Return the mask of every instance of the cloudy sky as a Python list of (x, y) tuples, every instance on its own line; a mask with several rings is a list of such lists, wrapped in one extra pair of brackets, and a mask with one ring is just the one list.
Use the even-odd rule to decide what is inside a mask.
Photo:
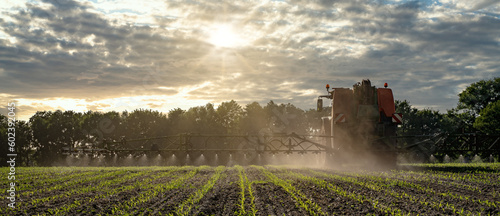
[(432, 108), (443, 112), (454, 107), (458, 101), (457, 94), (472, 82), (500, 76), (500, 5), (498, 0), (428, 0), (416, 1), (394, 0), (321, 0), (221, 1), (203, 0), (175, 1), (96, 0), (90, 1), (56, 0), (33, 1), (3, 0), (0, 6), (0, 113), (5, 114), (8, 101), (17, 101), (19, 118), (27, 119), (38, 110), (76, 110), (118, 111), (148, 108), (166, 112), (177, 107), (184, 108), (226, 101), (233, 99), (243, 105), (255, 101), (265, 104), (270, 100), (280, 103), (292, 103), (303, 109), (314, 108), (316, 96), (325, 93), (324, 85), (328, 83), (334, 87), (349, 87), (365, 78), (371, 79), (372, 84), (381, 87), (385, 81), (394, 91), (395, 99), (408, 99), (412, 105), (421, 108)]

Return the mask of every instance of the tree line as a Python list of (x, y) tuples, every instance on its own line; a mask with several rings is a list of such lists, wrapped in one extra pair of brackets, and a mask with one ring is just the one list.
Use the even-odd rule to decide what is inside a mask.
[[(221, 103), (216, 109), (211, 103), (186, 110), (178, 108), (170, 110), (167, 114), (147, 109), (139, 109), (131, 112), (125, 111), (121, 113), (113, 111), (104, 113), (92, 111), (81, 113), (70, 111), (39, 111), (27, 121), (15, 121), (17, 165), (49, 165), (54, 159), (63, 157), (63, 148), (71, 145), (75, 147), (85, 147), (103, 140), (120, 140), (124, 138), (130, 139), (174, 135), (183, 133), (206, 134), (258, 134), (263, 130), (279, 133), (315, 134), (321, 130), (321, 117), (328, 116), (331, 109), (324, 109), (321, 113), (313, 109), (303, 110), (291, 104), (277, 104), (272, 101), (263, 106), (256, 102), (248, 104), (243, 107), (233, 100)], [(425, 134), (478, 132), (486, 134), (500, 134), (500, 77), (489, 80), (483, 80), (472, 84), (459, 94), (459, 101), (456, 107), (443, 113), (430, 109), (418, 109), (412, 106), (408, 100), (396, 101), (396, 112), (403, 113), (403, 125), (399, 129), (399, 135), (420, 135)], [(0, 114), (0, 144), (5, 147), (0, 149), (0, 160), (6, 160), (7, 150), (7, 138), (8, 118)]]
[(400, 135), (410, 135), (421, 134), (430, 135), (438, 133), (453, 133), (457, 134), (464, 133), (479, 133), (491, 135), (496, 135), (500, 134), (500, 78), (495, 78), (488, 80), (483, 80), (473, 83), (459, 94), (459, 100), (456, 107), (450, 109), (445, 113), (439, 113), (438, 111), (428, 108), (422, 109), (418, 109), (410, 105), (407, 100), (401, 101), (396, 101), (396, 113), (403, 113), (403, 124), (398, 133)]
[[(242, 107), (232, 99), (231, 101), (221, 103), (216, 109), (211, 103), (186, 110), (178, 108), (171, 110), (166, 114), (148, 109), (138, 109), (131, 112), (125, 111), (121, 113), (113, 111), (104, 113), (92, 111), (81, 113), (70, 111), (38, 111), (27, 121), (15, 121), (16, 135), (16, 151), (18, 155), (17, 161), (18, 165), (34, 164), (39, 165), (49, 165), (54, 159), (61, 158), (64, 148), (73, 147), (89, 147), (104, 140), (119, 141), (124, 138), (131, 139), (176, 135), (184, 133), (199, 134), (215, 134), (219, 135), (238, 134), (242, 135), (253, 134), (259, 134), (263, 130), (270, 131), (274, 133), (286, 133), (309, 134), (317, 132), (321, 126), (320, 117), (329, 115), (327, 110), (319, 113), (312, 109), (305, 111), (290, 104), (277, 104), (272, 101), (263, 106), (255, 102)], [(8, 127), (8, 118), (0, 114), (0, 130), (2, 146), (7, 146), (6, 132)], [(7, 153), (7, 148), (1, 148), (0, 157), (4, 157)]]

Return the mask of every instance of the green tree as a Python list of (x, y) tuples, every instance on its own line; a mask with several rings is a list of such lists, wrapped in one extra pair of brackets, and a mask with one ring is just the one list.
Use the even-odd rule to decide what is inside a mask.
[(425, 109), (417, 111), (416, 116), (416, 121), (413, 123), (416, 125), (415, 128), (419, 128), (421, 134), (434, 134), (438, 133), (443, 132), (442, 127), (441, 128), (442, 123), (443, 115), (441, 114), (437, 111), (430, 109)]
[(479, 112), (479, 117), (475, 119), (474, 126), (478, 130), (487, 134), (500, 134), (500, 100), (489, 104), (483, 109)]
[(500, 98), (500, 78), (495, 78), (488, 80), (483, 80), (473, 83), (458, 95), (459, 97), (459, 101), (456, 108), (449, 110), (445, 117), (445, 122), (444, 129), (450, 133), (461, 133), (474, 132), (478, 129), (474, 127), (476, 119), (480, 114), (481, 110), (488, 106), (488, 104), (498, 101)]
[(469, 86), (462, 92), (458, 95), (459, 97), (459, 102), (457, 108), (460, 109), (471, 110), (475, 116), (479, 115), (480, 111), (484, 108), (489, 104), (496, 101), (500, 100), (500, 77), (488, 80), (483, 80), (473, 83)]
[(445, 114), (444, 119), (443, 130), (447, 132), (448, 133), (453, 133), (457, 134), (462, 133), (470, 133), (475, 131), (476, 130), (472, 127), (474, 122), (476, 117), (473, 111), (471, 110), (461, 110), (457, 108), (455, 108), (447, 111), (446, 116)]
[(396, 100), (395, 103), (396, 109), (396, 113), (402, 113), (403, 116), (402, 121), (402, 125), (399, 129), (398, 134), (401, 135), (411, 135), (417, 133), (418, 128), (414, 125), (414, 121), (416, 120), (417, 116), (418, 109), (411, 106), (409, 102), (410, 101), (405, 100), (403, 101)]
[(426, 109), (420, 110), (411, 106), (407, 100), (401, 101), (396, 100), (395, 104), (396, 106), (396, 113), (403, 113), (403, 123), (401, 128), (399, 128), (398, 135), (429, 135), (444, 132), (442, 129), (442, 125), (444, 124), (444, 115), (439, 113), (440, 112), (430, 109)]

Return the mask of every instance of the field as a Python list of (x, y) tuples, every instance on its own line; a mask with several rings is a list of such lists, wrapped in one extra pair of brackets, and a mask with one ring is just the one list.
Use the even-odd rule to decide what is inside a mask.
[[(255, 166), (211, 167), (207, 166), (155, 167), (75, 167), (17, 168), (16, 209), (7, 208), (8, 199), (3, 198), (0, 202), (0, 215), (31, 215), (35, 214), (60, 215), (122, 215), (128, 213), (134, 215), (300, 215), (328, 215), (337, 214), (344, 215), (361, 214), (390, 215), (500, 215), (500, 163), (492, 164), (473, 164), (411, 165), (401, 166), (400, 170), (384, 171), (355, 171), (300, 168), (277, 166)], [(1, 184), (4, 192), (9, 181), (2, 177)], [(7, 173), (7, 168), (1, 168), (2, 173)]]

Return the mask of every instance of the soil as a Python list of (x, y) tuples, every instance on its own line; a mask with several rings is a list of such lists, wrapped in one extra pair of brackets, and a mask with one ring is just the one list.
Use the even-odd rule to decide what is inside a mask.
[[(500, 171), (493, 171), (473, 173), (473, 177), (481, 181), (472, 179), (448, 178), (444, 175), (432, 175), (437, 172), (448, 174), (452, 172), (459, 176), (471, 175), (469, 170), (419, 171), (357, 172), (290, 168), (284, 167), (265, 167), (249, 166), (243, 168), (253, 193), (253, 203), (247, 187), (245, 191), (244, 209), (247, 215), (251, 215), (251, 209), (256, 209), (256, 215), (309, 215), (308, 210), (304, 209), (294, 197), (283, 187), (272, 183), (260, 169), (265, 169), (280, 179), (286, 181), (311, 204), (317, 205), (325, 214), (352, 215), (387, 215), (381, 207), (388, 207), (412, 215), (457, 215), (462, 208), (466, 214), (496, 215), (500, 214), (500, 198)], [(53, 214), (55, 210), (60, 210), (62, 215), (115, 215), (117, 211), (129, 212), (135, 215), (154, 215), (174, 213), (178, 207), (205, 186), (215, 174), (215, 167), (204, 168), (191, 177), (184, 180), (180, 186), (157, 193), (145, 202), (137, 203), (125, 209), (124, 204), (148, 192), (152, 192), (154, 186), (166, 184), (184, 176), (197, 167), (189, 167), (184, 170), (178, 170), (167, 173), (168, 168), (156, 170), (139, 175), (122, 182), (86, 192), (77, 193), (37, 202), (34, 200), (58, 196), (72, 190), (89, 189), (99, 184), (137, 174), (137, 169), (111, 176), (94, 180), (82, 181), (76, 185), (77, 179), (66, 180), (65, 177), (80, 172), (87, 172), (86, 168), (56, 175), (52, 178), (26, 178), (18, 180), (20, 185), (30, 184), (34, 186), (25, 191), (34, 191), (43, 190), (43, 192), (24, 197), (20, 195), (24, 191), (17, 191), (16, 209), (5, 208), (10, 200), (0, 199), (0, 215), (16, 215)], [(193, 203), (187, 215), (237, 215), (241, 210), (241, 190), (239, 173), (237, 167), (226, 167), (214, 185), (200, 198)], [(301, 176), (313, 177), (339, 189), (343, 193), (336, 193), (321, 185)], [(107, 194), (112, 190), (123, 186), (134, 185), (139, 182), (147, 182), (113, 194)], [(114, 172), (118, 170), (105, 168), (101, 171), (87, 176), (92, 177), (108, 172)], [(67, 187), (55, 190), (46, 189), (65, 182), (69, 183)], [(361, 184), (355, 184), (340, 178), (333, 178), (327, 175), (352, 178)], [(448, 204), (448, 207), (435, 207), (428, 203), (439, 203)], [(79, 202), (80, 204), (67, 209), (65, 207)], [(365, 185), (378, 185), (376, 190)], [(355, 199), (349, 194), (363, 199)], [(398, 198), (395, 194), (404, 195)], [(396, 184), (402, 181), (406, 184)]]

